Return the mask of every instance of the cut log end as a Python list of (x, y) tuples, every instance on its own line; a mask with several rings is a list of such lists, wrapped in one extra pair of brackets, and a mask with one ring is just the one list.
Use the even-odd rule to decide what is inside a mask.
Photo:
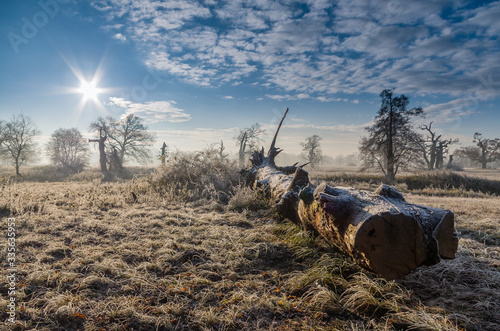
[(354, 247), (358, 254), (354, 257), (359, 263), (364, 265), (387, 279), (397, 279), (403, 277), (422, 264), (426, 261), (426, 250), (422, 228), (418, 222), (411, 216), (400, 214), (383, 213), (379, 215), (373, 215), (361, 225), (356, 234)]
[(434, 230), (433, 235), (436, 239), (438, 243), (439, 250), (439, 254), (442, 258), (449, 259), (454, 259), (456, 252), (458, 248), (458, 234), (455, 229), (454, 222), (454, 213), (450, 211), (443, 216), (440, 222)]

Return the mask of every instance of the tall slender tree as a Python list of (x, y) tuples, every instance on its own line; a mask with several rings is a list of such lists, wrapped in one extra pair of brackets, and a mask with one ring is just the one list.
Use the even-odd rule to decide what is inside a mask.
[(411, 117), (423, 115), (423, 111), (421, 107), (408, 109), (409, 103), (409, 98), (404, 95), (394, 96), (394, 89), (386, 89), (380, 93), (381, 101), (381, 106), (379, 110), (372, 126), (365, 128), (368, 132), (368, 137), (363, 137), (360, 144), (360, 155), (365, 169), (370, 167), (377, 166), (384, 174), (388, 183), (394, 183), (396, 174), (399, 170), (408, 166), (417, 158), (417, 147), (414, 142), (418, 140), (418, 134), (412, 130)]

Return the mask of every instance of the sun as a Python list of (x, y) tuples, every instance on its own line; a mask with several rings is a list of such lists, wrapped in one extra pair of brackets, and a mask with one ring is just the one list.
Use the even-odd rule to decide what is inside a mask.
[(82, 97), (84, 101), (91, 100), (96, 101), (98, 100), (98, 96), (101, 91), (100, 90), (96, 85), (96, 83), (94, 82), (81, 81), (80, 87), (78, 88), (78, 92), (82, 94)]
[(64, 54), (60, 53), (61, 57), (73, 74), (75, 79), (72, 86), (60, 87), (64, 93), (79, 95), (80, 99), (76, 110), (79, 115), (86, 109), (94, 109), (96, 108), (107, 115), (107, 110), (104, 103), (101, 99), (105, 99), (110, 93), (116, 93), (117, 88), (101, 87), (104, 71), (105, 53), (101, 58), (92, 76), (90, 72), (84, 73), (81, 69), (69, 60)]

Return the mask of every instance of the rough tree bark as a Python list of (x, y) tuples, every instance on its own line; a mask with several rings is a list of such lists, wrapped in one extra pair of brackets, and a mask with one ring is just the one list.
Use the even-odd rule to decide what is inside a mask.
[(315, 232), (353, 257), (358, 264), (388, 279), (401, 278), (421, 265), (432, 265), (438, 263), (441, 258), (453, 259), (458, 248), (458, 237), (454, 225), (454, 214), (448, 210), (427, 207), (408, 203), (394, 187), (382, 185), (373, 193), (367, 192), (345, 187), (331, 187), (323, 183), (316, 187), (309, 182), (308, 173), (299, 166), (277, 167), (274, 160), (281, 150), (275, 146), (279, 130), (288, 111), (288, 108), (279, 125), (267, 155), (264, 155), (264, 149), (254, 152), (251, 159), (253, 166), (247, 173), (247, 181), (256, 187), (266, 187), (269, 191), (271, 198), (275, 200), (278, 213), (282, 216), (301, 226), (306, 230)]
[(99, 139), (89, 139), (89, 143), (96, 142), (98, 143), (100, 156), (100, 163), (101, 171), (103, 174), (107, 174), (106, 158), (105, 147), (105, 142), (107, 138), (107, 134), (102, 132), (101, 128), (99, 131)]

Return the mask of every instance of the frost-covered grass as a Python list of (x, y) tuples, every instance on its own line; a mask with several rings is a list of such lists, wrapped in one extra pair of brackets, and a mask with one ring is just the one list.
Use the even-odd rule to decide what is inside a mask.
[[(259, 193), (235, 184), (228, 191), (228, 201), (220, 201), (219, 195), (204, 194), (196, 188), (185, 188), (187, 195), (179, 196), (176, 191), (160, 190), (152, 180), (164, 177), (159, 173), (150, 177), (118, 182), (85, 181), (61, 183), (7, 182), (0, 188), (0, 211), (2, 233), (6, 233), (6, 218), (10, 215), (16, 218), (18, 273), (18, 329), (33, 330), (416, 330), (500, 330), (500, 257), (499, 240), (500, 198), (490, 195), (486, 198), (442, 197), (406, 194), (407, 200), (414, 203), (450, 209), (456, 213), (457, 227), (461, 235), (457, 258), (419, 269), (404, 280), (386, 281), (354, 264), (351, 259), (318, 238), (312, 237), (289, 222), (277, 223), (275, 214)], [(0, 282), (0, 321), (6, 321), (6, 269), (2, 268)], [(6, 239), (0, 242), (0, 261), (6, 261)]]
[[(500, 170), (494, 170), (490, 169), (481, 171), (476, 169), (472, 170), (458, 172), (446, 171), (422, 171), (410, 173), (409, 172), (403, 173), (397, 176), (395, 186), (402, 192), (409, 192), (422, 195), (438, 196), (469, 197), (479, 197), (500, 196)], [(317, 182), (325, 181), (331, 185), (336, 186), (351, 186), (359, 189), (372, 190), (384, 182), (384, 176), (377, 173), (342, 169), (329, 171), (321, 170), (313, 170), (310, 174), (310, 178)]]

